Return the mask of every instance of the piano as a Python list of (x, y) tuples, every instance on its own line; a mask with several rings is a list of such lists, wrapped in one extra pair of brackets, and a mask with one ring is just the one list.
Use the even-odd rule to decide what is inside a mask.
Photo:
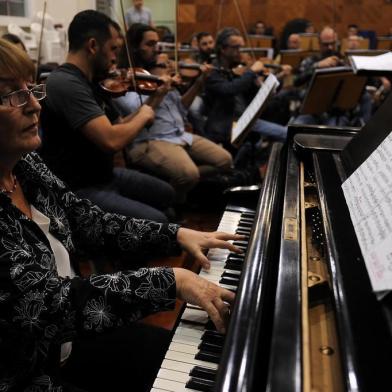
[[(211, 250), (208, 255), (212, 262), (211, 272), (200, 272), (203, 276), (236, 292), (236, 298), (226, 336), (218, 334), (214, 329), (205, 312), (195, 307), (186, 306), (151, 392), (176, 391), (258, 392), (341, 391), (392, 391), (392, 299), (391, 292), (379, 300), (373, 291), (341, 188), (342, 183), (366, 155), (360, 143), (355, 143), (361, 136), (368, 135), (366, 148), (376, 147), (382, 138), (377, 129), (387, 129), (392, 119), (392, 115), (385, 104), (362, 130), (354, 128), (330, 128), (322, 126), (290, 126), (288, 140), (285, 144), (274, 143), (268, 162), (268, 168), (256, 206), (249, 207), (230, 205), (223, 214), (219, 229), (248, 235), (248, 242), (239, 245), (246, 247), (246, 256), (240, 257), (223, 250)], [(392, 96), (386, 102), (392, 104)]]

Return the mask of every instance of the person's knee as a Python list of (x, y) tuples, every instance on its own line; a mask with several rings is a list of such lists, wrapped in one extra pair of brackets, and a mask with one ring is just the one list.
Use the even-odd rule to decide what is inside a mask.
[(224, 170), (228, 170), (233, 166), (233, 162), (232, 155), (226, 150), (222, 148), (219, 154), (219, 159), (216, 166), (220, 169)]
[(191, 189), (199, 182), (200, 178), (200, 174), (199, 170), (196, 166), (192, 166), (188, 165), (190, 166), (185, 166), (181, 167), (178, 173), (173, 179), (173, 186), (176, 188), (180, 188), (185, 190), (189, 190)]

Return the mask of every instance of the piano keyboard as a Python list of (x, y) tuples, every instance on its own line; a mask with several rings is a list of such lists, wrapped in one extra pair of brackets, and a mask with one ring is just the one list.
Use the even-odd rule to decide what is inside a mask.
[[(153, 386), (150, 392), (173, 392), (212, 391), (221, 353), (224, 345), (224, 335), (217, 332), (205, 311), (198, 307), (190, 304), (186, 306)], [(235, 254), (225, 249), (211, 249), (207, 255), (212, 264), (210, 270), (201, 270), (200, 276), (222, 287), (235, 292), (239, 284), (241, 272), (245, 254)], [(241, 211), (225, 210), (217, 230), (249, 236), (254, 222), (254, 212), (249, 210)], [(235, 245), (246, 250), (247, 240), (234, 242)]]

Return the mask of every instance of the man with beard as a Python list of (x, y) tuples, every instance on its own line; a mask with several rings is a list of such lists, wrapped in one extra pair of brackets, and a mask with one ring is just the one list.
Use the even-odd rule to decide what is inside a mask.
[(195, 55), (195, 60), (199, 63), (211, 63), (213, 59), (212, 54), (213, 56), (215, 45), (215, 41), (213, 37), (210, 33), (206, 32), (201, 32), (196, 35), (198, 48), (198, 52), (196, 56)]
[[(131, 170), (113, 167), (113, 156), (115, 152), (120, 151), (134, 139), (137, 135), (154, 117), (154, 112), (150, 106), (143, 104), (133, 116), (121, 118), (113, 106), (109, 95), (102, 89), (98, 81), (106, 77), (109, 70), (117, 61), (118, 46), (121, 41), (117, 24), (103, 14), (92, 10), (86, 10), (77, 14), (69, 26), (69, 52), (65, 63), (51, 73), (47, 81), (47, 98), (42, 111), (42, 122), (43, 134), (42, 155), (50, 168), (59, 176), (80, 196), (91, 200), (105, 211), (114, 212), (133, 217), (161, 221), (168, 221), (163, 211), (170, 206), (174, 199), (174, 191), (170, 185), (154, 177)], [(163, 85), (156, 94), (165, 94), (169, 86)]]
[[(294, 86), (303, 88), (301, 94), (303, 99), (307, 87), (316, 69), (323, 69), (345, 65), (344, 64), (337, 49), (337, 33), (330, 27), (324, 27), (319, 36), (320, 53), (316, 55), (305, 58), (300, 65), (298, 72), (294, 78)], [(370, 118), (372, 109), (372, 105), (369, 94), (365, 92), (360, 99), (358, 112), (360, 120), (358, 120), (358, 116), (354, 118), (351, 113), (345, 112), (324, 113), (318, 116), (314, 115), (306, 114), (299, 115), (293, 122), (297, 124), (304, 124), (337, 125), (344, 126), (348, 125), (353, 121), (367, 122)]]
[[(155, 118), (153, 123), (136, 137), (127, 149), (128, 158), (135, 165), (166, 179), (171, 183), (176, 191), (176, 202), (180, 205), (184, 204), (188, 192), (197, 185), (200, 179), (215, 174), (220, 171), (227, 171), (231, 168), (232, 160), (230, 153), (218, 145), (203, 137), (186, 131), (187, 112), (194, 99), (203, 87), (205, 78), (211, 67), (207, 65), (202, 65), (200, 74), (189, 88), (181, 95), (177, 89), (171, 89), (164, 97), (161, 102), (154, 102)], [(156, 63), (157, 57), (156, 46), (158, 42), (158, 33), (149, 26), (141, 24), (132, 24), (127, 33), (128, 46), (132, 48), (133, 59), (136, 65), (152, 71)], [(140, 107), (140, 101), (149, 102), (150, 98), (146, 96), (139, 97), (135, 92), (129, 92), (123, 97), (117, 98), (115, 102), (122, 114), (128, 116)], [(124, 54), (121, 64), (125, 66), (127, 61)]]
[[(262, 82), (259, 74), (265, 68), (261, 61), (256, 61), (240, 75), (232, 70), (241, 63), (241, 48), (245, 46), (245, 42), (240, 32), (234, 28), (226, 27), (218, 35), (216, 41), (215, 50), (217, 57), (213, 63), (215, 67), (207, 79), (205, 89), (206, 94), (205, 99), (205, 105), (207, 109), (207, 120), (205, 128), (205, 132), (206, 136), (217, 143), (221, 143), (229, 148), (230, 144), (230, 137), (233, 121), (237, 120), (245, 110), (258, 91)], [(268, 121), (257, 119), (252, 128), (253, 132), (276, 140), (283, 141), (286, 139), (287, 127)]]

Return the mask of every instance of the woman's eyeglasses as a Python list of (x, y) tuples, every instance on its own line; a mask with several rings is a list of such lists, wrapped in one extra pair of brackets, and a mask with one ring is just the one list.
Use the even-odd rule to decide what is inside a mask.
[(39, 101), (46, 97), (46, 84), (40, 84), (35, 86), (30, 89), (21, 89), (2, 96), (0, 96), (0, 104), (5, 106), (12, 107), (21, 107), (25, 106), (28, 102), (30, 98), (30, 93)]

